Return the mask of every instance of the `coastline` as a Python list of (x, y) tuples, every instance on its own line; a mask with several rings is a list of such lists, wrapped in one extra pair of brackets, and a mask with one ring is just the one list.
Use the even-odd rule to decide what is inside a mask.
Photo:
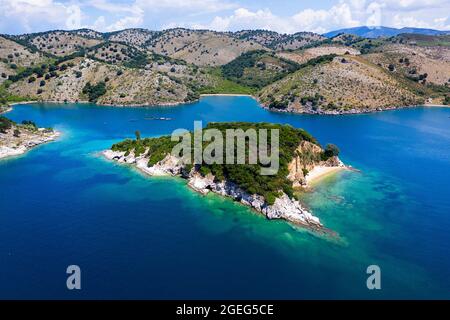
[(282, 219), (296, 226), (312, 231), (316, 234), (330, 236), (336, 238), (340, 237), (337, 233), (323, 226), (319, 219), (309, 211), (297, 200), (290, 198), (284, 193), (276, 199), (274, 204), (268, 205), (262, 196), (255, 194), (249, 194), (233, 183), (228, 181), (216, 181), (213, 175), (202, 176), (197, 172), (185, 172), (177, 159), (169, 155), (159, 162), (151, 167), (147, 167), (148, 160), (143, 156), (135, 157), (132, 151), (128, 156), (122, 151), (113, 151), (109, 149), (99, 153), (108, 160), (122, 164), (127, 164), (132, 166), (141, 172), (149, 176), (162, 176), (181, 177), (187, 181), (187, 186), (194, 191), (204, 195), (210, 192), (227, 198), (249, 207), (259, 213), (264, 215), (268, 219)]
[(307, 187), (311, 187), (319, 183), (326, 178), (327, 178), (336, 174), (344, 170), (348, 170), (350, 169), (345, 166), (333, 166), (329, 167), (325, 166), (315, 166), (305, 177)]
[(57, 131), (53, 131), (52, 133), (45, 133), (43, 128), (39, 128), (38, 131), (40, 135), (36, 134), (32, 134), (25, 139), (26, 140), (21, 141), (20, 145), (15, 144), (13, 145), (0, 145), (0, 160), (6, 159), (12, 157), (22, 155), (34, 148), (40, 145), (50, 142), (54, 141), (61, 136), (61, 132)]
[(423, 107), (431, 107), (429, 108), (437, 107), (446, 108), (450, 108), (450, 105), (436, 104), (424, 104)]

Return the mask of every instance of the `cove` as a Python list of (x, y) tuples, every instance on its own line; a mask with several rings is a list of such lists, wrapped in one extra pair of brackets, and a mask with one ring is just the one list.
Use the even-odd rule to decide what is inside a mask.
[[(340, 116), (322, 116), (273, 113), (263, 109), (250, 97), (205, 97), (195, 104), (166, 108), (119, 108), (80, 104), (42, 104), (16, 105), (7, 116), (16, 121), (32, 120), (44, 127), (53, 127), (63, 133), (58, 141), (40, 146), (21, 157), (0, 161), (0, 298), (54, 298), (71, 299), (94, 298), (237, 298), (296, 298), (450, 298), (450, 204), (448, 182), (450, 178), (450, 108), (414, 108), (371, 114)], [(311, 132), (322, 144), (331, 143), (338, 145), (344, 162), (360, 169), (362, 173), (342, 172), (317, 186), (315, 192), (303, 195), (303, 200), (327, 227), (337, 231), (343, 239), (342, 243), (335, 243), (315, 237), (282, 221), (269, 221), (245, 207), (214, 195), (204, 197), (189, 190), (182, 180), (169, 178), (149, 178), (130, 168), (105, 161), (98, 153), (139, 130), (143, 137), (169, 134), (176, 128), (191, 128), (195, 119), (207, 123), (213, 121), (243, 121), (287, 123)], [(66, 290), (66, 267), (73, 264), (81, 267), (83, 289), (76, 292)], [(366, 269), (370, 265), (381, 266), (382, 290), (368, 290)], [(148, 121), (151, 117), (173, 119), (169, 121)]]

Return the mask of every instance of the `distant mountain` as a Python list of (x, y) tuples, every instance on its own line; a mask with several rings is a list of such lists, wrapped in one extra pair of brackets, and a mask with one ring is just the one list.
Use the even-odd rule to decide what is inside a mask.
[(381, 26), (377, 27), (373, 27), (361, 26), (362, 27), (347, 28), (333, 31), (323, 34), (326, 37), (331, 38), (343, 33), (355, 35), (367, 38), (390, 37), (395, 36), (399, 34), (405, 33), (420, 34), (427, 35), (431, 35), (450, 34), (450, 31), (443, 31), (431, 29), (417, 28), (412, 28), (406, 27), (398, 29), (398, 28), (385, 27)]

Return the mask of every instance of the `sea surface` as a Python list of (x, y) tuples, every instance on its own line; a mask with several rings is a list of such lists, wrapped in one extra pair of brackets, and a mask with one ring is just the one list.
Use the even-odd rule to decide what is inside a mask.
[[(123, 108), (78, 104), (40, 104), (18, 105), (7, 116), (16, 121), (33, 120), (40, 126), (53, 127), (64, 134), (57, 141), (40, 146), (21, 156), (0, 161), (0, 299), (32, 298), (84, 299), (89, 298), (211, 299), (215, 298), (328, 299), (450, 298), (450, 108), (415, 108), (361, 115), (332, 116), (298, 115), (270, 112), (259, 107), (256, 101), (248, 97), (204, 97), (197, 103), (177, 107), (145, 108)], [(303, 201), (326, 226), (339, 234), (339, 239), (325, 238), (294, 227), (283, 221), (270, 221), (241, 205), (215, 195), (202, 196), (190, 190), (181, 178), (149, 178), (131, 167), (106, 161), (98, 153), (140, 130), (143, 137), (167, 134), (178, 128), (193, 130), (193, 120), (210, 121), (243, 121), (285, 123), (308, 130), (323, 144), (334, 143), (340, 147), (342, 160), (361, 172), (345, 171), (328, 178), (316, 186), (314, 192), (302, 195)], [(77, 264), (81, 269), (81, 290), (66, 289), (66, 267)], [(368, 265), (378, 265), (381, 270), (381, 290), (367, 290)], [(171, 121), (145, 120), (152, 117), (171, 117)]]

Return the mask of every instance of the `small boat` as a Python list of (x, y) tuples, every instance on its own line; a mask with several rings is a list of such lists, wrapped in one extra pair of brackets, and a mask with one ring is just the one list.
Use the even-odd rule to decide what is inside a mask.
[(161, 120), (168, 121), (172, 120), (172, 118), (162, 117), (147, 117), (143, 119), (148, 120)]

